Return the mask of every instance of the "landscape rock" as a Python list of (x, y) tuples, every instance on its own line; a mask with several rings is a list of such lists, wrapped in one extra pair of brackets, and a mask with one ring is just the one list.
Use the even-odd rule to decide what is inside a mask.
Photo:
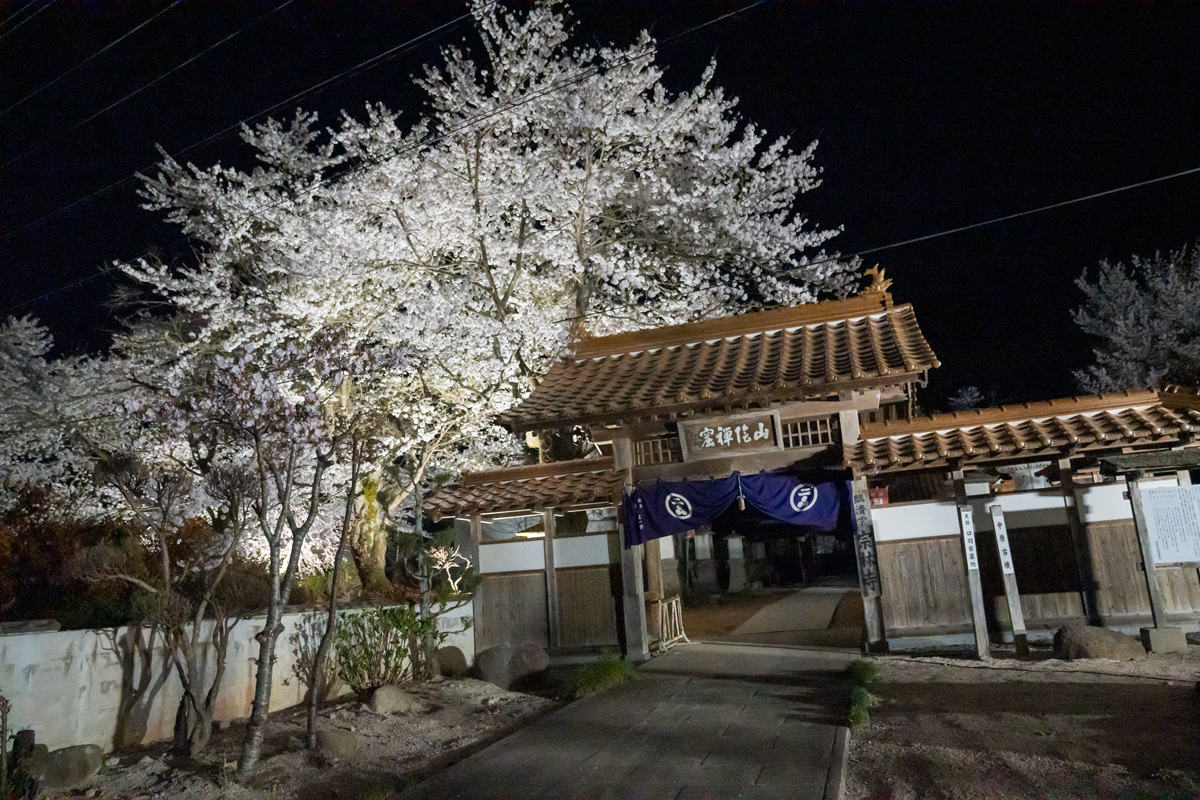
[(1054, 654), (1056, 658), (1067, 660), (1093, 658), (1123, 661), (1146, 658), (1146, 651), (1139, 639), (1103, 628), (1090, 626), (1082, 623), (1073, 623), (1060, 629), (1054, 636)]
[(405, 713), (411, 710), (417, 701), (415, 697), (403, 689), (393, 685), (386, 685), (377, 688), (373, 693), (368, 705), (371, 711), (378, 714)]
[(97, 745), (92, 744), (68, 747), (40, 754), (35, 746), (30, 772), (41, 779), (43, 786), (50, 788), (60, 788), (69, 787), (88, 780), (100, 770), (104, 763), (103, 750)]
[(319, 730), (316, 734), (317, 744), (321, 751), (331, 756), (344, 758), (349, 756), (357, 750), (357, 737), (353, 732), (338, 730)]
[(469, 666), (461, 649), (455, 646), (437, 648), (436, 655), (441, 675), (452, 677), (464, 677), (468, 672)]
[(475, 662), (475, 669), (481, 679), (506, 689), (511, 688), (514, 683), (522, 678), (544, 671), (549, 665), (549, 658), (545, 649), (535, 644), (526, 643), (518, 645), (502, 645), (484, 650), (477, 654)]

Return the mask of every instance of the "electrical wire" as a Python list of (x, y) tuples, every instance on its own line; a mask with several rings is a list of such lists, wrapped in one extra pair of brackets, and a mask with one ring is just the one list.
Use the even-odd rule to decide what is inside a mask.
[(24, 13), (27, 9), (39, 1), (37, 0), (30, 0), (27, 3), (4, 19), (5, 20), (0, 20), (0, 28), (10, 23), (14, 19)]
[(155, 20), (185, 0), (175, 0), (173, 2), (150, 18), (144, 21), (103, 47), (95, 53), (77, 64), (16, 102), (0, 111), (0, 117), (15, 109), (73, 73)]
[[(817, 266), (838, 261), (847, 260), (912, 244), (931, 240), (954, 234), (1091, 200), (1193, 174), (1200, 173), (1200, 167), (1193, 168), (1101, 191), (974, 223), (903, 240), (846, 254), (841, 254), (809, 262), (796, 267), (775, 271), (779, 275), (790, 275)], [(559, 323), (567, 322), (607, 314), (605, 310), (561, 319)], [(626, 302), (615, 304), (620, 307), (638, 307), (639, 303)]]
[[(0, 35), (0, 42), (42, 12), (54, 5), (59, 0), (47, 0), (36, 10), (17, 23), (7, 31)], [(17, 16), (36, 1), (35, 0), (16, 12), (7, 19), (6, 22)]]
[(295, 0), (285, 0), (277, 6), (236, 31), (226, 36), (145, 84), (87, 117), (81, 121), (34, 146), (24, 151), (19, 155), (0, 165), (0, 171), (59, 140), (118, 106), (218, 48), (268, 17), (290, 5)]
[[(315, 94), (385, 63), (428, 38), (449, 28), (472, 16), (472, 12), (467, 12), (443, 24), (381, 52), (309, 87), (240, 120), (171, 154), (173, 158), (177, 160), (190, 152), (203, 147), (232, 133), (251, 121), (311, 95)], [(155, 161), (85, 196), (53, 210), (8, 232), (0, 240), (5, 240), (62, 213), (92, 200), (136, 179), (140, 173), (153, 168), (159, 162)], [(481, 9), (494, 4), (500, 0), (489, 0), (476, 6)]]

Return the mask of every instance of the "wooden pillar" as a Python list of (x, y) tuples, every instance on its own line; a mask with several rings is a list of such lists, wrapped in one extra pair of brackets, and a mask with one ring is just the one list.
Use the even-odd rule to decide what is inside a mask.
[(480, 581), (473, 598), (473, 604), (475, 623), (472, 627), (474, 640), (474, 652), (478, 653), (481, 649), (482, 640), (479, 621), (483, 616), (482, 612), (483, 604), (486, 600), (484, 596), (484, 583), (482, 573), (481, 562), (482, 517), (480, 512), (476, 511), (470, 515), (470, 537), (471, 545), (474, 550), (475, 566), (480, 575)]
[(867, 652), (886, 651), (887, 647), (881, 613), (881, 598), (882, 590), (873, 530), (867, 481), (865, 477), (856, 477), (852, 484), (852, 503), (855, 525), (855, 551), (864, 611), (866, 646)]
[(544, 541), (545, 576), (547, 599), (548, 641), (551, 649), (558, 649), (561, 645), (561, 633), (559, 609), (559, 595), (557, 589), (554, 553), (554, 540), (556, 529), (554, 509), (547, 509), (542, 512), (545, 532)]
[(647, 593), (651, 599), (663, 600), (663, 583), (660, 542), (657, 538), (645, 543), (645, 562)]
[(1013, 562), (1012, 551), (1002, 507), (999, 503), (989, 506), (997, 547), (1000, 562), (1016, 652), (1020, 656), (1027, 656), (1029, 652), (1027, 636)]
[(965, 487), (964, 473), (961, 467), (953, 470), (958, 514), (971, 601), (974, 634), (977, 657), (982, 659), (990, 656), (990, 647), (979, 567), (978, 553), (975, 540), (975, 532), (972, 507), (968, 503)]
[(1063, 495), (1080, 593), (1081, 602), (1085, 616), (1091, 625), (1101, 625), (1095, 590), (1096, 585), (1090, 553), (1090, 548), (1085, 528), (1080, 514), (1078, 498), (1070, 456), (1056, 460), (1060, 476), (1060, 489)]
[(1125, 474), (1129, 500), (1132, 507), (1135, 529), (1142, 559), (1143, 569), (1150, 599), (1154, 628), (1165, 625), (1165, 606), (1160, 585), (1158, 583), (1152, 551), (1148, 536), (1148, 531), (1139, 482), (1142, 477), (1141, 473)]
[[(648, 660), (650, 656), (643, 583), (643, 545), (625, 546), (625, 522), (622, 507), (618, 504), (620, 527), (624, 625), (627, 659), (636, 662)], [(613, 438), (614, 466), (617, 471), (624, 472), (626, 490), (633, 487), (632, 473), (633, 464), (632, 444), (627, 435)]]
[(1178, 485), (1181, 487), (1187, 487), (1192, 485), (1190, 470), (1186, 469), (1181, 469), (1176, 472)]

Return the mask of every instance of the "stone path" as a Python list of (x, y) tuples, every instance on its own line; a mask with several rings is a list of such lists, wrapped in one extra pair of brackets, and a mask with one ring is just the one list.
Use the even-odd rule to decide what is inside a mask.
[(775, 603), (760, 610), (736, 630), (722, 639), (730, 642), (845, 648), (856, 648), (861, 644), (861, 626), (828, 628), (838, 603), (849, 593), (857, 597), (859, 593), (857, 588), (830, 585), (809, 587), (785, 596)]
[(681, 646), (643, 665), (632, 682), (571, 704), (405, 792), (404, 798), (508, 798), (543, 797), (616, 798), (782, 797), (820, 798), (824, 793), (836, 728), (844, 718), (850, 689), (839, 673), (858, 653), (698, 642)]

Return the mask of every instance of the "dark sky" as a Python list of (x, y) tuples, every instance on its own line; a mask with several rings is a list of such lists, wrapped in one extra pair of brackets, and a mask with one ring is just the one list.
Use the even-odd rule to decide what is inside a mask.
[[(816, 138), (825, 185), (802, 198), (807, 217), (822, 227), (845, 226), (833, 244), (843, 253), (871, 248), (1200, 166), (1200, 4), (805, 3), (777, 0), (669, 43), (660, 55), (671, 88), (692, 87), (709, 57), (717, 57), (719, 83), (741, 99), (740, 114), (801, 147)], [(92, 278), (112, 259), (134, 257), (153, 247), (183, 257), (186, 244), (139, 206), (133, 181), (36, 224), (30, 223), (157, 162), (155, 143), (176, 154), (251, 115), (463, 13), (462, 0), (340, 3), (296, 0), (273, 12), (280, 2), (101, 2), (21, 0), (0, 5), (0, 113), (160, 10), (163, 15), (41, 94), (0, 115), (0, 163), (18, 159), (0, 169), (0, 313), (33, 313), (48, 323), (67, 351), (98, 347), (115, 324), (105, 306), (112, 278)], [(927, 404), (934, 407), (961, 385), (978, 384), (1002, 402), (1068, 395), (1075, 388), (1069, 372), (1088, 363), (1090, 343), (1074, 330), (1069, 311), (1082, 300), (1072, 282), (1085, 267), (1193, 243), (1200, 235), (1200, 173), (1120, 194), (866, 257), (886, 268), (897, 300), (914, 302), (926, 336), (945, 365), (934, 373)], [(448, 41), (476, 40), (467, 22), (298, 102), (331, 123), (342, 107), (358, 115), (368, 100), (417, 113), (421, 99), (408, 79)], [(750, 2), (601, 0), (572, 6), (581, 40), (626, 44), (644, 26), (663, 39)], [(185, 153), (198, 164), (245, 163), (245, 150), (233, 133)], [(234, 33), (230, 39), (121, 105), (72, 131), (80, 121)], [(290, 117), (295, 101), (274, 113)]]

